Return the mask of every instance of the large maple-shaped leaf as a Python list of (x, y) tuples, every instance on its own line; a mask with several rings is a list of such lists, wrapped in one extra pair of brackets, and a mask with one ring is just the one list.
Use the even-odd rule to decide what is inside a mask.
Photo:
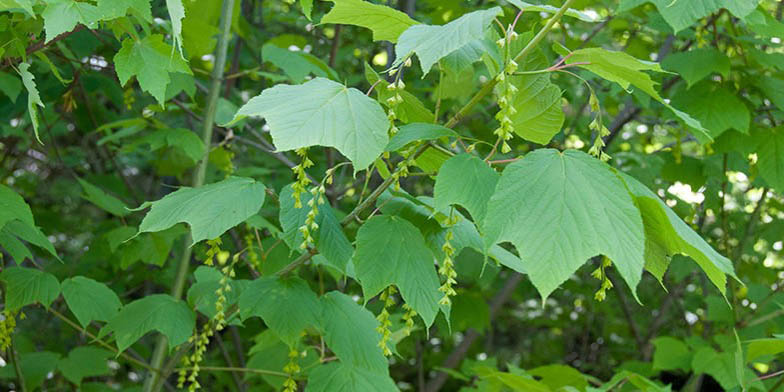
[(389, 122), (384, 111), (377, 102), (360, 91), (325, 78), (316, 78), (302, 85), (279, 85), (265, 90), (242, 106), (236, 114), (232, 123), (248, 116), (264, 116), (268, 122), (275, 147), (280, 151), (284, 151), (317, 145), (334, 147), (354, 163), (355, 170), (363, 170), (380, 155), (388, 141)]
[(190, 68), (180, 56), (174, 54), (171, 46), (165, 43), (161, 34), (152, 34), (140, 40), (129, 38), (123, 40), (121, 48), (114, 57), (115, 70), (121, 84), (125, 85), (132, 76), (136, 77), (142, 89), (148, 92), (162, 105), (165, 100), (166, 87), (171, 81), (170, 72), (175, 72), (191, 74)]
[(264, 321), (283, 341), (292, 346), (299, 340), (302, 332), (306, 328), (317, 325), (320, 314), (319, 301), (315, 294), (304, 280), (299, 278), (281, 279), (277, 277), (262, 277), (251, 282), (240, 297), (239, 306), (241, 317), (246, 319), (252, 316), (261, 317)]
[(644, 237), (642, 218), (624, 184), (609, 166), (585, 153), (575, 150), (561, 152), (551, 149), (541, 149), (528, 154), (523, 159), (508, 166), (504, 171), (488, 206), (488, 212), (484, 224), (487, 245), (507, 241), (514, 244), (526, 264), (531, 282), (545, 298), (591, 257), (601, 255), (609, 257), (634, 293), (643, 271)]
[(645, 249), (646, 269), (661, 281), (673, 254), (682, 254), (691, 257), (706, 273), (711, 282), (724, 294), (726, 283), (726, 275), (735, 276), (733, 266), (731, 261), (717, 252), (683, 221), (654, 193), (634, 178), (622, 173), (621, 177), (628, 186), (642, 215), (645, 229)]
[(236, 177), (230, 177), (226, 180), (196, 188), (184, 187), (167, 195), (158, 201), (146, 202), (135, 210), (152, 207), (141, 222), (138, 233), (163, 231), (181, 222), (190, 224), (193, 244), (205, 239), (212, 239), (218, 237), (231, 228), (241, 223), (259, 211), (265, 199), (265, 185), (250, 178)]
[(421, 316), (427, 326), (432, 324), (439, 310), (439, 280), (434, 267), (434, 256), (428, 248), (422, 235), (414, 225), (404, 219), (393, 216), (376, 216), (361, 226), (357, 234), (357, 248), (354, 258), (354, 263), (356, 276), (362, 286), (365, 298), (368, 299), (376, 295), (389, 285), (396, 285), (399, 289), (403, 300)]
[(444, 25), (433, 26), (429, 25), (415, 25), (409, 28), (401, 34), (395, 47), (397, 57), (393, 66), (401, 64), (405, 59), (414, 54), (418, 56), (423, 74), (427, 74), (433, 65), (442, 58), (459, 49), (478, 38), (482, 38), (488, 26), (501, 11), (500, 7), (495, 7), (485, 10), (475, 11), (464, 15)]
[(124, 351), (147, 333), (154, 330), (160, 332), (168, 338), (168, 344), (170, 349), (184, 342), (192, 335), (195, 324), (195, 314), (184, 302), (166, 294), (154, 294), (132, 302), (127, 305), (101, 329), (98, 337), (100, 338), (113, 331), (119, 352)]
[(411, 26), (418, 24), (418, 22), (412, 19), (406, 14), (387, 6), (374, 4), (370, 2), (359, 0), (330, 0), (335, 4), (330, 11), (321, 19), (321, 23), (329, 23), (354, 25), (370, 29), (373, 33), (373, 41), (385, 40), (395, 43), (402, 32)]
[(628, 91), (631, 85), (642, 91), (669, 109), (678, 118), (692, 130), (692, 133), (702, 144), (713, 140), (708, 131), (698, 121), (688, 114), (675, 108), (661, 97), (655, 88), (656, 84), (645, 71), (663, 72), (659, 64), (640, 60), (623, 52), (611, 51), (600, 48), (588, 48), (574, 51), (566, 61), (567, 64), (582, 63), (578, 65), (605, 79), (616, 83)]

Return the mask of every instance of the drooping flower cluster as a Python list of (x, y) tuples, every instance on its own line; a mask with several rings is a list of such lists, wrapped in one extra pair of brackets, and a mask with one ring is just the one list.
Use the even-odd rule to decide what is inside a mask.
[(12, 335), (15, 329), (16, 325), (16, 317), (19, 316), (21, 320), (25, 318), (25, 314), (18, 311), (14, 311), (4, 310), (0, 315), (3, 318), (0, 321), (0, 352), (3, 352), (9, 348), (11, 344)]
[(451, 301), (450, 297), (455, 296), (456, 292), (453, 286), (457, 283), (456, 279), (457, 273), (454, 267), (454, 262), (453, 258), (455, 250), (451, 243), (451, 241), (454, 237), (452, 226), (457, 223), (457, 216), (450, 216), (447, 222), (448, 228), (445, 237), (444, 243), (442, 246), (442, 250), (444, 254), (444, 258), (438, 271), (440, 275), (444, 278), (444, 282), (439, 289), (444, 295), (438, 303), (442, 305), (450, 305)]
[(406, 336), (409, 336), (412, 331), (415, 324), (414, 318), (417, 314), (417, 312), (407, 304), (404, 303), (402, 307), (405, 312), (403, 315), (402, 319), (405, 323), (405, 327), (404, 332)]
[(392, 323), (390, 317), (389, 309), (396, 304), (393, 296), (397, 291), (394, 286), (390, 286), (380, 294), (379, 299), (384, 302), (384, 306), (381, 312), (377, 317), (379, 325), (375, 330), (381, 334), (381, 338), (377, 346), (382, 349), (384, 356), (391, 356), (392, 354), (388, 344), (392, 334), (390, 328)]
[(315, 234), (319, 227), (318, 223), (316, 221), (319, 211), (319, 206), (324, 204), (326, 201), (326, 185), (332, 184), (335, 168), (331, 168), (326, 171), (324, 180), (319, 184), (311, 188), (310, 192), (311, 197), (307, 204), (310, 209), (306, 217), (305, 223), (299, 227), (299, 231), (303, 234), (303, 241), (300, 245), (300, 249), (305, 250), (315, 242), (313, 235)]
[(593, 144), (589, 150), (589, 153), (594, 156), (605, 162), (612, 158), (602, 150), (605, 146), (604, 137), (610, 136), (610, 131), (604, 125), (601, 120), (601, 110), (598, 99), (592, 90), (589, 99), (589, 104), (591, 111), (597, 114), (589, 124), (589, 129), (595, 132), (596, 134)]
[(597, 279), (601, 281), (600, 287), (595, 294), (594, 299), (600, 302), (604, 301), (606, 298), (606, 292), (614, 286), (608, 277), (606, 271), (612, 264), (608, 258), (604, 257), (599, 268), (598, 268), (592, 272), (592, 276)]
[(254, 242), (254, 235), (253, 230), (250, 225), (246, 225), (247, 232), (244, 237), (244, 240), (248, 257), (247, 259), (251, 266), (257, 271), (261, 271), (261, 263), (259, 255), (256, 246)]
[(301, 198), (301, 194), (307, 191), (307, 187), (311, 182), (304, 170), (311, 167), (315, 164), (307, 157), (308, 148), (300, 148), (295, 151), (301, 160), (300, 164), (293, 166), (292, 170), (296, 176), (296, 180), (292, 186), (293, 192), (293, 196), (295, 203), (295, 208), (302, 208)]
[(295, 348), (291, 348), (288, 355), (289, 361), (283, 368), (284, 373), (288, 374), (288, 378), (284, 381), (283, 388), (284, 386), (283, 392), (297, 392), (297, 384), (294, 379), (294, 375), (299, 373), (301, 369), (298, 363), (299, 353)]
[(512, 81), (510, 76), (518, 70), (518, 65), (511, 57), (509, 51), (509, 41), (516, 37), (516, 33), (512, 32), (505, 38), (503, 38), (497, 42), (503, 48), (505, 48), (505, 61), (504, 68), (500, 71), (496, 77), (497, 85), (496, 89), (497, 101), (500, 110), (495, 117), (501, 124), (494, 132), (501, 143), (501, 153), (508, 153), (511, 149), (507, 142), (513, 137), (514, 129), (512, 118), (517, 112), (513, 105), (514, 98), (519, 90)]
[(181, 361), (182, 367), (178, 374), (178, 387), (182, 389), (187, 381), (189, 391), (192, 392), (201, 388), (198, 379), (201, 364), (211, 337), (217, 332), (222, 330), (226, 324), (226, 317), (225, 312), (228, 294), (231, 290), (230, 279), (235, 277), (234, 265), (239, 261), (239, 254), (235, 254), (231, 263), (227, 263), (230, 256), (229, 252), (220, 249), (221, 240), (217, 239), (208, 241), (209, 247), (204, 264), (212, 266), (216, 260), (222, 276), (219, 282), (219, 287), (214, 291), (217, 297), (215, 303), (216, 315), (202, 327), (202, 331), (189, 338), (188, 343), (193, 344), (194, 349), (191, 355), (184, 355)]
[(397, 115), (395, 111), (403, 100), (402, 96), (400, 94), (400, 90), (404, 90), (405, 86), (404, 82), (401, 80), (396, 80), (395, 82), (388, 84), (386, 88), (394, 94), (386, 100), (388, 107), (387, 115), (390, 123), (390, 127), (389, 134), (393, 135), (397, 133), (398, 129), (395, 123), (397, 119)]

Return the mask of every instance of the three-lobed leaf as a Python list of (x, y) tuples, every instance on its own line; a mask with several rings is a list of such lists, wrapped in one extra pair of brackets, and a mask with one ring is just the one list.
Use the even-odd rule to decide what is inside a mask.
[(153, 34), (139, 40), (129, 38), (123, 39), (121, 48), (114, 57), (115, 70), (121, 85), (125, 85), (134, 75), (143, 90), (149, 92), (162, 106), (165, 101), (166, 88), (172, 80), (169, 73), (176, 73), (191, 74), (190, 69), (185, 61), (179, 56), (174, 56), (172, 47), (163, 41), (163, 36), (159, 34)]
[(383, 151), (388, 141), (389, 122), (382, 108), (376, 101), (359, 91), (328, 79), (317, 77), (301, 85), (288, 85), (280, 84), (265, 90), (242, 106), (236, 114), (232, 123), (249, 116), (257, 116), (266, 118), (275, 147), (280, 151), (284, 151), (319, 145), (334, 147), (354, 163), (355, 172), (367, 168)]
[(509, 241), (515, 246), (527, 266), (530, 279), (544, 299), (592, 256), (604, 255), (611, 259), (634, 293), (643, 273), (644, 237), (642, 218), (624, 184), (609, 166), (583, 152), (572, 150), (561, 152), (550, 149), (540, 149), (528, 154), (505, 169), (489, 202), (487, 216), (483, 224), (486, 245)]
[(377, 216), (370, 219), (361, 226), (357, 234), (357, 248), (353, 259), (356, 277), (360, 281), (366, 301), (391, 285), (397, 286), (404, 301), (421, 316), (427, 326), (431, 326), (438, 312), (441, 295), (438, 290), (440, 283), (434, 267), (434, 256), (428, 248), (422, 235), (414, 225), (400, 217), (392, 216)]

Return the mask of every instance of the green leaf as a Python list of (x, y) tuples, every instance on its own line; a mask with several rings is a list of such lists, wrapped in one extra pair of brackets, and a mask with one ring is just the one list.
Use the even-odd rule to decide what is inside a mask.
[(777, 108), (784, 111), (784, 79), (767, 76), (760, 76), (754, 83)]
[(747, 363), (751, 362), (760, 357), (776, 355), (784, 352), (784, 339), (780, 338), (765, 338), (763, 339), (756, 339), (748, 341), (746, 360)]
[(748, 133), (751, 117), (748, 109), (743, 101), (738, 98), (739, 94), (717, 84), (705, 81), (677, 94), (672, 100), (672, 105), (682, 109), (693, 116), (709, 131), (710, 135), (714, 139), (730, 128), (743, 133)]
[(166, 147), (172, 147), (180, 149), (194, 163), (200, 161), (204, 156), (206, 148), (203, 141), (193, 131), (182, 128), (166, 128), (162, 129), (158, 129), (148, 134), (131, 144), (126, 146), (124, 149), (131, 151), (135, 150), (138, 145), (149, 144), (151, 150), (156, 151)]
[[(537, 5), (518, 0), (509, 0), (509, 2), (521, 10), (528, 12), (532, 11), (549, 13), (550, 14), (556, 14), (560, 8), (549, 5)], [(591, 23), (600, 21), (598, 15), (591, 15), (581, 11), (570, 8), (568, 8), (564, 14), (564, 15), (576, 18), (582, 21), (591, 22)]]
[(735, 277), (732, 262), (717, 252), (673, 212), (657, 195), (631, 176), (621, 173), (621, 176), (627, 185), (642, 215), (645, 228), (646, 241), (645, 248), (646, 269), (661, 281), (669, 263), (669, 258), (675, 254), (681, 254), (691, 257), (705, 272), (711, 281), (724, 295), (726, 283), (726, 274)]
[(737, 17), (743, 19), (755, 10), (760, 0), (706, 0), (696, 1), (648, 0), (653, 3), (667, 23), (672, 27), (675, 33), (685, 29), (693, 25), (699, 20), (712, 14), (724, 7)]
[(81, 325), (86, 328), (93, 321), (107, 321), (113, 318), (122, 309), (122, 304), (116, 294), (108, 287), (103, 283), (81, 276), (77, 276), (72, 278), (67, 279), (62, 282), (62, 294), (69, 308)]
[(282, 279), (275, 277), (263, 277), (252, 281), (239, 299), (239, 307), (241, 318), (246, 319), (253, 316), (261, 317), (264, 321), (284, 342), (293, 347), (300, 338), (303, 330), (307, 328), (317, 326), (320, 314), (319, 300), (304, 280), (297, 278)]
[(687, 371), (691, 368), (692, 354), (686, 344), (679, 340), (671, 337), (664, 336), (654, 339), (653, 342), (655, 349), (653, 357), (653, 368), (656, 370), (674, 370), (679, 369)]
[(542, 383), (546, 385), (555, 391), (562, 390), (567, 387), (572, 387), (578, 390), (584, 390), (588, 385), (587, 377), (572, 367), (564, 365), (555, 364), (538, 367), (528, 370), (527, 373), (536, 377)]
[(175, 56), (171, 46), (163, 42), (163, 36), (159, 34), (154, 34), (137, 41), (131, 38), (124, 39), (121, 48), (114, 57), (115, 69), (121, 85), (125, 85), (132, 76), (136, 76), (141, 88), (151, 94), (157, 100), (159, 104), (163, 105), (167, 85), (172, 81), (169, 73), (175, 72), (191, 74), (190, 69), (185, 61), (179, 56)]
[(25, 241), (47, 251), (50, 254), (61, 261), (54, 247), (47, 237), (35, 226), (19, 220), (14, 220), (9, 222), (2, 228), (2, 232), (8, 235)]
[(131, 212), (127, 207), (124, 202), (113, 196), (106, 193), (101, 189), (80, 178), (77, 178), (85, 193), (82, 197), (104, 210), (116, 216), (126, 216)]
[(784, 126), (780, 126), (776, 128), (768, 130), (756, 130), (751, 134), (757, 146), (756, 151), (758, 159), (759, 172), (763, 179), (771, 186), (779, 192), (784, 192)]
[(466, 208), (475, 222), (479, 225), (484, 220), (487, 210), (487, 204), (491, 197), (500, 176), (489, 164), (470, 154), (460, 154), (451, 158), (442, 165), (437, 175), (434, 190), (435, 210), (446, 210), (450, 205), (458, 204)]
[(300, 0), (299, 2), (302, 9), (303, 13), (306, 17), (308, 20), (312, 20), (312, 16), (313, 0)]
[(343, 363), (335, 363), (333, 362), (320, 365), (312, 371), (309, 377), (305, 392), (395, 392), (399, 390), (394, 382), (386, 372), (381, 373)]
[(16, 102), (16, 100), (22, 89), (22, 84), (20, 80), (16, 77), (8, 73), (0, 72), (0, 89), (4, 94), (10, 98), (12, 102)]
[(342, 362), (350, 366), (364, 369), (377, 373), (386, 373), (388, 365), (387, 360), (378, 346), (381, 336), (376, 330), (378, 323), (372, 313), (355, 303), (349, 296), (336, 291), (332, 291), (321, 297), (321, 328), (324, 332), (324, 338), (326, 343)]
[(311, 74), (318, 77), (327, 77), (335, 80), (339, 78), (332, 69), (325, 63), (316, 57), (308, 53), (301, 51), (294, 51), (280, 47), (272, 43), (267, 43), (262, 48), (262, 57), (265, 62), (269, 62), (279, 68), (295, 83), (303, 83), (307, 78)]
[(98, 338), (102, 337), (113, 331), (119, 352), (124, 351), (147, 333), (154, 330), (158, 331), (168, 338), (168, 345), (170, 350), (174, 347), (185, 342), (192, 334), (195, 324), (195, 313), (182, 301), (165, 294), (153, 294), (132, 302), (127, 305), (101, 329)]
[(109, 358), (113, 357), (113, 353), (104, 349), (87, 346), (79, 346), (69, 352), (68, 357), (59, 360), (57, 366), (65, 378), (78, 386), (84, 378), (106, 375), (110, 373), (108, 362)]
[(23, 84), (28, 93), (28, 110), (36, 138), (38, 142), (43, 144), (39, 136), (38, 129), (38, 107), (45, 107), (44, 103), (42, 102), (38, 91), (36, 85), (33, 74), (29, 72), (30, 63), (23, 63), (18, 66), (19, 73), (22, 79)]
[(265, 90), (242, 106), (234, 117), (232, 124), (248, 116), (258, 116), (265, 117), (269, 125), (274, 144), (279, 152), (317, 145), (334, 147), (353, 162), (355, 171), (365, 169), (381, 154), (388, 141), (389, 122), (384, 111), (378, 103), (360, 91), (324, 78), (316, 78), (301, 85), (279, 85)]
[(730, 68), (730, 60), (724, 53), (712, 48), (700, 48), (685, 52), (678, 52), (670, 54), (661, 61), (661, 65), (665, 70), (676, 72), (686, 81), (689, 87), (713, 73), (717, 73), (721, 75), (725, 78), (729, 76)]
[(592, 256), (604, 255), (610, 258), (635, 295), (637, 284), (641, 278), (644, 262), (644, 238), (642, 218), (624, 184), (609, 166), (583, 152), (572, 150), (561, 152), (551, 149), (540, 149), (528, 154), (505, 169), (489, 203), (487, 216), (483, 226), (487, 245), (508, 241), (514, 244), (527, 266), (530, 279), (544, 299)]
[(15, 311), (27, 305), (38, 303), (48, 308), (51, 303), (60, 295), (60, 284), (54, 276), (46, 272), (37, 269), (18, 267), (10, 267), (3, 270), (0, 274), (0, 279), (5, 285), (5, 300), (6, 308), (11, 311)]
[[(526, 140), (545, 145), (560, 131), (565, 119), (562, 107), (562, 93), (559, 87), (550, 82), (550, 77), (549, 73), (509, 76), (511, 82), (518, 90), (510, 104), (517, 112), (511, 116), (514, 132)], [(536, 51), (525, 58), (521, 68), (529, 71), (545, 69), (548, 65), (546, 59), (541, 51)]]
[(442, 296), (438, 290), (440, 283), (434, 267), (434, 256), (427, 246), (419, 230), (409, 222), (396, 216), (376, 216), (364, 223), (357, 233), (357, 249), (353, 260), (356, 276), (363, 289), (364, 299), (369, 300), (390, 285), (397, 286), (404, 301), (421, 316), (427, 327), (431, 326), (439, 310), (439, 301)]
[(481, 380), (486, 380), (490, 382), (495, 386), (496, 390), (504, 390), (504, 386), (514, 391), (539, 392), (551, 392), (551, 389), (546, 385), (531, 378), (527, 378), (520, 375), (497, 371), (491, 371), (489, 372), (483, 372), (480, 376)]
[(98, 0), (97, 7), (102, 20), (110, 20), (123, 17), (130, 13), (140, 19), (150, 23), (152, 22), (152, 17), (150, 0)]
[(34, 219), (30, 208), (22, 197), (6, 185), (0, 184), (0, 228), (12, 220), (19, 220), (29, 225), (34, 225)]
[[(24, 378), (24, 382), (26, 390), (31, 391), (37, 391), (46, 379), (49, 374), (57, 369), (58, 360), (60, 359), (60, 354), (47, 351), (39, 351), (37, 352), (31, 352), (21, 353), (19, 362), (21, 372)], [(16, 380), (16, 375), (14, 371), (14, 366), (6, 366), (0, 369), (0, 377), (7, 379), (11, 379)]]
[(115, 242), (115, 254), (119, 256), (119, 264), (121, 268), (125, 269), (138, 261), (148, 264), (163, 266), (169, 256), (175, 240), (188, 232), (187, 228), (183, 225), (179, 224), (158, 232), (137, 234), (136, 230), (132, 228), (131, 236), (126, 236), (128, 232), (127, 228), (122, 228), (122, 231), (117, 233), (118, 237), (110, 240), (110, 248), (112, 245), (112, 240), (116, 241), (120, 240), (123, 244), (120, 252), (116, 252), (117, 242)]
[(616, 83), (629, 92), (630, 85), (636, 87), (669, 109), (682, 121), (693, 130), (692, 134), (703, 144), (713, 140), (706, 129), (696, 120), (686, 113), (674, 108), (665, 101), (654, 88), (655, 83), (645, 71), (663, 72), (659, 64), (637, 59), (624, 52), (610, 51), (600, 48), (588, 48), (574, 51), (566, 61), (567, 64), (586, 63), (580, 66), (607, 80)]
[(196, 188), (184, 187), (167, 195), (158, 201), (143, 203), (137, 210), (151, 207), (150, 211), (146, 214), (139, 228), (137, 235), (141, 233), (162, 231), (182, 222), (190, 225), (193, 244), (205, 239), (215, 239), (231, 228), (241, 223), (258, 212), (264, 202), (266, 189), (265, 185), (250, 178), (236, 177), (230, 177), (226, 180)]
[(425, 141), (434, 140), (447, 137), (456, 137), (459, 135), (454, 131), (438, 124), (426, 123), (412, 123), (400, 127), (397, 133), (390, 138), (389, 142), (385, 148), (385, 152), (397, 151), (416, 141)]
[[(353, 247), (343, 231), (342, 227), (333, 209), (327, 202), (318, 206), (319, 211), (315, 221), (319, 226), (314, 235), (315, 244), (321, 254), (326, 258), (330, 265), (342, 272), (346, 272), (346, 267), (354, 252)], [(302, 233), (299, 228), (306, 224), (307, 215), (310, 211), (308, 204), (313, 196), (307, 192), (300, 195), (303, 208), (295, 208), (295, 202), (293, 196), (293, 190), (290, 185), (283, 188), (279, 195), (280, 206), (279, 219), (283, 232), (281, 237), (290, 248), (301, 251), (300, 246), (304, 240)]]
[(409, 27), (419, 23), (412, 19), (406, 14), (387, 6), (374, 4), (370, 2), (359, 0), (328, 0), (334, 3), (332, 9), (321, 19), (321, 23), (348, 24), (363, 27), (372, 30), (374, 41), (386, 40), (395, 43), (400, 35)]
[(101, 18), (98, 7), (87, 2), (78, 2), (74, 0), (52, 0), (46, 2), (46, 7), (41, 14), (44, 19), (44, 26), (46, 33), (46, 42), (50, 41), (61, 34), (73, 30), (76, 25), (80, 23), (90, 27)]
[(172, 26), (172, 36), (175, 46), (182, 57), (182, 21), (185, 17), (185, 10), (183, 6), (182, 0), (166, 0), (166, 4)]
[(22, 9), (28, 13), (31, 17), (35, 17), (35, 13), (33, 9), (33, 0), (2, 0), (0, 3), (0, 10), (4, 10), (2, 11), (18, 8)]
[(395, 47), (396, 59), (392, 67), (400, 65), (407, 58), (415, 53), (419, 58), (421, 68), (423, 72), (423, 77), (429, 72), (432, 66), (442, 58), (459, 49), (474, 40), (483, 37), (486, 29), (496, 16), (501, 13), (501, 8), (495, 7), (488, 9), (468, 13), (444, 25), (435, 26), (429, 25), (416, 25), (409, 28), (401, 34)]

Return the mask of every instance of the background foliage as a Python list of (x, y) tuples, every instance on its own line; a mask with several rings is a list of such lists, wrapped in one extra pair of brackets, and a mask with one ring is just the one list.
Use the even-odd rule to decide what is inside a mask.
[(187, 389), (247, 391), (554, 391), (779, 390), (784, 346), (784, 124), (784, 3), (771, 0), (577, 0), (548, 4), (502, 1), (392, 0), (380, 3), (355, 0), (279, 2), (255, 0), (0, 0), (0, 277), (4, 300), (0, 330), (0, 390), (149, 391)]

